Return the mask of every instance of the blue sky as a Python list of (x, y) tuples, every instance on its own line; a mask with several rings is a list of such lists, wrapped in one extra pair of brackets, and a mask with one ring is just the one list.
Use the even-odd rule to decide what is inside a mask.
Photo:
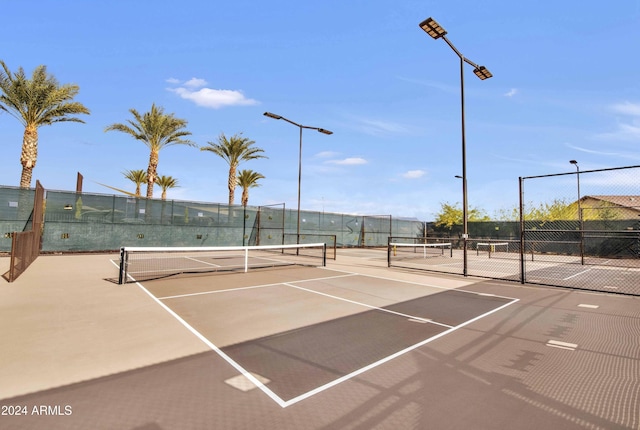
[[(468, 203), (489, 213), (518, 205), (518, 177), (576, 171), (567, 161), (577, 158), (581, 170), (640, 165), (640, 59), (635, 52), (640, 44), (640, 0), (615, 1), (567, 0), (562, 2), (361, 0), (292, 1), (139, 1), (1, 0), (4, 21), (0, 57), (13, 71), (22, 66), (29, 75), (41, 63), (61, 82), (80, 85), (78, 99), (92, 111), (83, 124), (57, 124), (40, 129), (39, 153), (34, 175), (48, 189), (75, 190), (76, 172), (84, 174), (84, 191), (111, 194), (101, 183), (133, 191), (135, 185), (123, 178), (123, 170), (147, 169), (148, 147), (119, 132), (104, 133), (105, 126), (130, 119), (130, 107), (145, 113), (153, 102), (187, 121), (192, 140), (202, 147), (223, 133), (229, 136), (242, 132), (264, 150), (269, 159), (250, 161), (239, 166), (265, 175), (260, 187), (251, 190), (249, 205), (283, 203), (296, 208), (298, 169), (298, 127), (262, 116), (267, 110), (301, 124), (333, 130), (331, 137), (308, 129), (303, 134), (302, 209), (364, 214), (388, 214), (432, 220), (443, 203), (461, 203), (461, 140), (459, 59), (443, 40), (432, 40), (417, 24), (431, 16), (448, 31), (448, 38), (469, 59), (488, 68), (495, 76), (482, 82), (465, 66), (465, 89)], [(227, 202), (227, 164), (214, 154), (185, 146), (172, 146), (161, 151), (158, 172), (178, 179), (180, 187), (168, 191), (168, 199)], [(0, 114), (0, 148), (4, 162), (0, 174), (0, 185), (18, 186), (23, 126), (8, 114)]]

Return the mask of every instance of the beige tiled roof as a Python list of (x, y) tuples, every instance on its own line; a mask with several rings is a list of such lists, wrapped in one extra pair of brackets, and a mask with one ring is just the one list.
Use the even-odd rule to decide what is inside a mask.
[(612, 203), (619, 206), (632, 208), (640, 210), (640, 195), (590, 195), (588, 196), (584, 196), (583, 200), (589, 198), (600, 200), (607, 202)]

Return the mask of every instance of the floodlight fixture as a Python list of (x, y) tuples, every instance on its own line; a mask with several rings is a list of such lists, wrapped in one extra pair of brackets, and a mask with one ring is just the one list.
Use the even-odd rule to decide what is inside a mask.
[(279, 115), (274, 114), (270, 112), (264, 112), (264, 114), (262, 115), (278, 120), (279, 120), (283, 118)]
[(491, 72), (483, 66), (479, 66), (474, 69), (473, 72), (479, 79), (484, 80), (492, 77), (493, 76)]
[(423, 21), (419, 25), (423, 30), (433, 38), (437, 39), (446, 35), (447, 33), (442, 26), (439, 25), (434, 19), (430, 17)]
[(490, 71), (483, 66), (481, 66), (466, 58), (449, 40), (446, 36), (448, 32), (430, 16), (419, 24), (421, 29), (434, 39), (443, 39), (459, 58), (460, 68), (460, 92), (461, 104), (462, 158), (462, 175), (457, 177), (463, 179), (462, 183), (463, 189), (463, 235), (463, 275), (467, 276), (467, 244), (469, 236), (468, 231), (468, 203), (466, 173), (466, 145), (465, 122), (464, 71), (464, 63), (468, 64), (474, 68), (473, 72), (479, 79), (484, 80), (493, 77)]
[(302, 139), (303, 129), (311, 129), (327, 135), (333, 134), (333, 132), (322, 128), (302, 125), (282, 116), (269, 112), (264, 112), (263, 115), (277, 120), (283, 120), (299, 128), (299, 148), (298, 171), (298, 184), (297, 207), (297, 236), (296, 243), (300, 243), (300, 224), (301, 220), (300, 216), (301, 208), (301, 186), (302, 164), (302, 146), (303, 142)]

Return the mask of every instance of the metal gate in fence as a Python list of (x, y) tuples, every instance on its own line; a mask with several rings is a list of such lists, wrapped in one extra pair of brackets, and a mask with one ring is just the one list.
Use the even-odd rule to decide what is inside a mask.
[(44, 198), (45, 190), (38, 180), (36, 182), (36, 187), (33, 193), (33, 202), (30, 202), (27, 192), (31, 193), (31, 190), (22, 190), (20, 198), (17, 203), (19, 210), (28, 210), (29, 206), (33, 203), (33, 208), (22, 232), (12, 232), (12, 243), (10, 257), (10, 264), (9, 271), (4, 276), (8, 282), (13, 282), (36, 260), (40, 253), (41, 249), (41, 242), (43, 226), (44, 204)]

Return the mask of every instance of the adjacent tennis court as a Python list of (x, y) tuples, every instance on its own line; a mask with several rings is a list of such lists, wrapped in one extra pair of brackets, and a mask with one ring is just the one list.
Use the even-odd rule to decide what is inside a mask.
[[(477, 242), (474, 249), (467, 250), (467, 260), (466, 265), (469, 275), (520, 282), (524, 268), (526, 282), (531, 284), (558, 285), (570, 288), (636, 295), (640, 295), (640, 266), (637, 259), (622, 259), (587, 257), (583, 259), (578, 255), (539, 254), (531, 252), (523, 255), (523, 260), (514, 242)], [(436, 243), (388, 243), (387, 258), (388, 267), (422, 270), (447, 273), (462, 274), (464, 257), (462, 249), (456, 249), (448, 242)]]

